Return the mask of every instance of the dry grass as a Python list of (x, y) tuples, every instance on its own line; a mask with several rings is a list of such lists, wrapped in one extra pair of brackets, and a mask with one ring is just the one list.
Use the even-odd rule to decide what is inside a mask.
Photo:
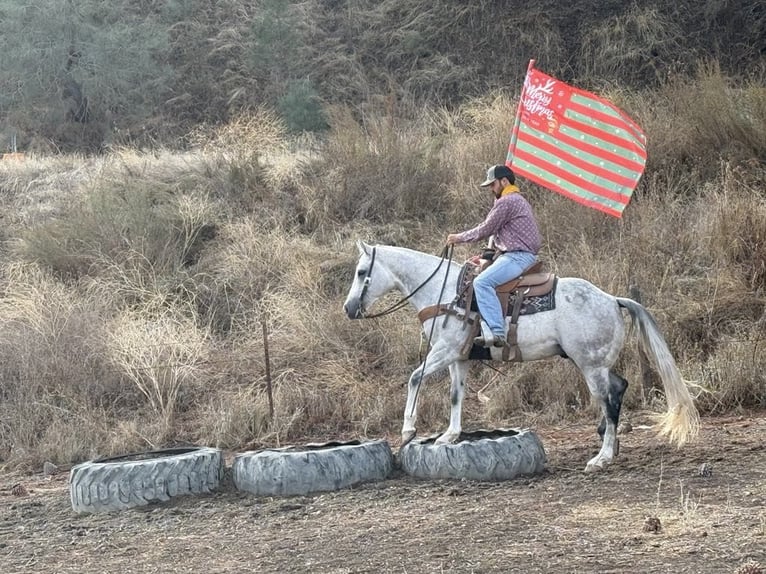
[(667, 62), (671, 62), (678, 57), (683, 40), (683, 33), (677, 22), (655, 7), (641, 6), (634, 4), (623, 13), (593, 24), (584, 34), (580, 52), (584, 78), (621, 78), (629, 84), (663, 79), (667, 73)]
[(3, 271), (4, 296), (0, 300), (0, 397), (0, 456), (18, 463), (34, 461), (44, 458), (61, 462), (75, 461), (94, 454), (103, 447), (110, 421), (123, 404), (131, 400), (130, 393), (122, 393), (99, 356), (102, 348), (101, 309), (98, 302), (83, 297), (33, 265), (17, 263), (6, 265)]
[[(756, 173), (760, 171), (766, 152), (766, 94), (763, 71), (754, 70), (753, 77), (746, 79), (731, 78), (723, 73), (714, 61), (698, 65), (692, 77), (680, 74), (671, 74), (658, 89), (631, 101), (635, 116), (648, 134), (649, 164), (655, 171), (655, 180), (664, 182), (665, 193), (671, 190), (692, 195), (699, 191), (693, 185), (714, 180), (723, 157), (734, 166), (742, 165)], [(697, 174), (695, 178), (678, 178), (685, 173)]]
[[(288, 140), (280, 123), (266, 111), (239, 118), (220, 131), (194, 133), (194, 152), (120, 150), (100, 158), (37, 158), (0, 168), (6, 226), (0, 260), (0, 384), (0, 457), (21, 463), (48, 458), (63, 461), (186, 440), (231, 448), (336, 437), (399, 435), (407, 378), (423, 357), (418, 321), (406, 312), (374, 321), (348, 321), (341, 308), (356, 260), (355, 239), (395, 244), (438, 253), (446, 233), (476, 224), (489, 206), (489, 197), (476, 185), (488, 164), (503, 161), (515, 102), (496, 93), (456, 109), (426, 109), (415, 123), (393, 113), (360, 115), (339, 107), (331, 116), (332, 131), (323, 139)], [(582, 276), (609, 292), (625, 296), (634, 285), (657, 320), (685, 377), (703, 389), (697, 403), (705, 413), (766, 406), (761, 355), (766, 272), (763, 146), (758, 135), (764, 101), (755, 86), (718, 90), (713, 72), (696, 80), (708, 110), (729, 110), (713, 122), (692, 111), (672, 82), (650, 93), (615, 92), (639, 117), (653, 145), (652, 162), (622, 220), (613, 219), (521, 181), (538, 215), (545, 242), (543, 258), (557, 274)], [(498, 372), (477, 364), (470, 373), (464, 418), (467, 427), (598, 418), (578, 372), (564, 360), (544, 363), (502, 366)], [(423, 388), (418, 429), (422, 432), (442, 431), (449, 418), (448, 381), (444, 374)], [(629, 343), (617, 367), (631, 381), (625, 408), (662, 407), (663, 397), (643, 397), (635, 343)], [(262, 326), (268, 333), (274, 417), (269, 412)], [(731, 115), (740, 101), (748, 101), (747, 114)], [(462, 247), (454, 256), (467, 258), (474, 248)], [(720, 148), (711, 164), (713, 136)]]
[(193, 312), (166, 312), (156, 316), (150, 307), (148, 311), (127, 311), (116, 317), (108, 327), (107, 353), (111, 361), (124, 377), (138, 388), (162, 423), (170, 431), (180, 398), (194, 393), (195, 387), (205, 385), (201, 367), (207, 358), (209, 333), (199, 324)]
[(298, 199), (306, 229), (328, 231), (327, 227), (347, 224), (356, 220), (387, 223), (405, 220), (424, 221), (443, 220), (446, 207), (446, 187), (451, 180), (450, 174), (443, 169), (440, 158), (441, 140), (437, 138), (422, 137), (429, 127), (413, 122), (402, 122), (394, 117), (371, 117), (359, 122), (347, 108), (334, 110), (330, 117), (332, 132), (328, 137), (321, 162), (313, 162), (308, 186), (305, 182), (300, 186)]

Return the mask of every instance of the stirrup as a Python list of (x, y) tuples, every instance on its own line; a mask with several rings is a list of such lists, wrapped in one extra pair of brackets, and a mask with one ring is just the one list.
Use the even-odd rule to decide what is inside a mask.
[(505, 338), (491, 336), (489, 340), (486, 340), (483, 336), (479, 336), (474, 339), (474, 344), (480, 347), (492, 347), (501, 348), (507, 345)]

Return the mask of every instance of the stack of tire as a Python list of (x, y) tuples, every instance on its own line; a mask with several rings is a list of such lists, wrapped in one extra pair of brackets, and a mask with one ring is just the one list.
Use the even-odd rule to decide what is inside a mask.
[[(225, 472), (223, 451), (203, 446), (152, 451), (89, 461), (73, 467), (70, 473), (70, 497), (73, 510), (78, 513), (115, 511), (165, 501), (177, 496), (209, 493), (219, 488)], [(232, 477), (236, 489), (260, 496), (288, 496), (340, 490), (364, 483), (384, 480), (392, 475), (395, 458), (386, 440), (371, 440), (309, 444), (244, 452), (236, 456), (232, 465)], [(436, 479), (463, 479), (497, 481), (543, 472), (546, 457), (542, 444), (535, 434), (528, 430), (501, 429), (463, 434), (457, 444), (436, 445), (435, 437), (417, 438), (399, 450), (399, 460), (403, 473), (417, 478)]]

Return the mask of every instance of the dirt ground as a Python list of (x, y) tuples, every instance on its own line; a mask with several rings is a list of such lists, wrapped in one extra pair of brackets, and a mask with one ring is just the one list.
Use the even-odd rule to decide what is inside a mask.
[[(621, 435), (621, 452), (615, 464), (599, 475), (583, 474), (584, 463), (597, 452), (598, 442), (593, 424), (534, 429), (544, 443), (549, 460), (543, 475), (497, 483), (416, 480), (399, 473), (389, 480), (332, 493), (286, 498), (258, 498), (227, 487), (212, 496), (176, 498), (171, 503), (108, 514), (78, 516), (72, 512), (68, 497), (68, 473), (0, 476), (0, 570), (3, 574), (42, 572), (100, 573), (191, 572), (439, 573), (443, 572), (562, 573), (732, 573), (749, 560), (766, 565), (766, 412), (745, 416), (704, 419), (701, 437), (680, 451), (655, 438), (653, 431), (634, 415), (632, 432)], [(707, 463), (711, 476), (702, 476), (700, 466)], [(12, 488), (21, 483), (26, 493)]]

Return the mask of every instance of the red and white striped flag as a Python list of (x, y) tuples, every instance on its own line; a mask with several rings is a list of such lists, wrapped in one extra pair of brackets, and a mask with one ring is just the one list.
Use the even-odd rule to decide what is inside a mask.
[(646, 161), (646, 138), (640, 127), (615, 106), (591, 93), (570, 86), (535, 69), (533, 60), (529, 65), (510, 142), (506, 163), (514, 172), (580, 203), (617, 217), (621, 216), (643, 172)]

